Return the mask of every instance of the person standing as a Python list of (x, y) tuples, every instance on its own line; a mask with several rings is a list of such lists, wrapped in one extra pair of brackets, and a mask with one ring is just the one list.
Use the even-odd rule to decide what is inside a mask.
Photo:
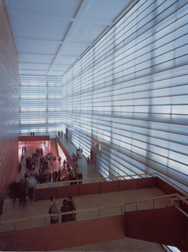
[(73, 214), (70, 215), (70, 216), (72, 220), (76, 220), (76, 213), (74, 213), (75, 210), (76, 212), (76, 205), (74, 201), (72, 196), (69, 196), (68, 198), (68, 202), (69, 210), (73, 212)]
[(22, 169), (21, 163), (20, 161), (19, 166), (19, 172), (21, 172), (21, 167)]
[(53, 182), (56, 182), (58, 175), (57, 171), (53, 171), (52, 175), (53, 179)]
[(51, 206), (53, 206), (55, 201), (56, 200), (54, 196), (50, 196), (50, 201), (49, 212), (47, 213), (51, 214)]
[[(62, 205), (61, 210), (62, 214), (64, 212), (69, 212), (70, 211), (67, 200), (65, 198), (63, 201), (63, 207)], [(68, 214), (64, 214), (66, 215), (62, 215), (61, 218), (61, 222), (66, 222), (70, 220), (70, 215)]]
[(1, 216), (3, 213), (4, 197), (3, 199), (3, 197), (1, 193), (0, 191), (0, 219), (1, 221)]
[[(82, 180), (83, 178), (82, 172), (81, 172), (77, 174), (77, 178), (78, 180)], [(82, 184), (82, 181), (79, 181), (79, 184)]]
[[(55, 201), (53, 201), (53, 205), (51, 206), (49, 210), (49, 214), (61, 214), (61, 212), (57, 205), (57, 202)], [(50, 224), (54, 224), (59, 222), (59, 215), (54, 215), (56, 216), (50, 216)]]

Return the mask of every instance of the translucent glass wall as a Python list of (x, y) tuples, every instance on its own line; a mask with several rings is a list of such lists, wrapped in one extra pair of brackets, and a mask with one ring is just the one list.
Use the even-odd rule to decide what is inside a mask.
[(49, 134), (54, 137), (56, 132), (62, 129), (62, 95), (63, 95), (61, 78), (46, 77), (40, 76), (21, 76), (20, 79), (20, 135), (26, 135), (31, 133), (29, 132), (34, 132), (38, 135), (44, 135)]
[(179, 185), (179, 181), (187, 186), (188, 179), (188, 90), (188, 0), (156, 0), (141, 0), (125, 14), (123, 18), (112, 27), (109, 32), (104, 35), (80, 61), (71, 68), (63, 78), (38, 76), (20, 76), (20, 134), (24, 135), (34, 131), (38, 134), (49, 134), (54, 137), (56, 131), (68, 129), (69, 137), (76, 146), (83, 148), (83, 152), (86, 157), (90, 156), (91, 148), (97, 155), (97, 168), (102, 175), (130, 175), (155, 172), (159, 172), (172, 179)]
[(147, 1), (141, 0), (105, 35), (93, 47), (63, 78), (62, 107), (63, 127), (69, 129), (69, 137), (77, 147), (82, 147), (85, 155), (89, 157), (91, 147), (97, 154), (97, 169), (104, 175), (131, 175), (158, 171), (186, 185), (188, 181), (188, 170), (187, 166), (188, 160), (188, 78), (188, 0)]

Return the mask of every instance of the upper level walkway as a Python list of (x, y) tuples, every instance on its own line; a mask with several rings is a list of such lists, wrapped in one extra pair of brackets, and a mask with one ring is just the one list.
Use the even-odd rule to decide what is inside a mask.
[[(151, 188), (149, 189), (132, 190), (126, 191), (117, 192), (98, 194), (89, 195), (81, 196), (75, 196), (74, 199), (78, 211), (93, 208), (106, 207), (114, 205), (119, 205), (130, 202), (166, 195), (157, 188)], [(32, 200), (30, 201), (28, 200), (27, 208), (25, 209), (19, 207), (19, 202), (16, 202), (15, 208), (13, 209), (11, 200), (6, 200), (4, 206), (4, 212), (2, 216), (2, 221), (7, 220), (13, 220), (21, 218), (37, 216), (42, 215), (47, 215), (50, 203), (49, 199), (35, 202)], [(158, 244), (126, 238), (123, 239), (121, 239), (121, 247), (124, 243), (124, 246), (130, 249), (127, 251), (142, 251), (143, 247), (147, 251), (164, 251)], [(102, 251), (115, 251), (118, 247), (118, 240), (115, 242), (105, 242), (98, 246), (98, 250), (101, 250), (99, 246), (102, 246)], [(96, 218), (99, 212), (88, 213), (90, 212), (81, 212), (77, 213), (75, 225), (80, 220), (91, 218)], [(38, 220), (40, 221), (32, 220), (32, 226), (34, 227), (47, 224), (48, 225), (50, 221), (50, 217), (48, 217), (45, 224), (45, 218)], [(15, 228), (9, 225), (14, 225), (14, 221), (13, 223), (2, 223), (0, 226), (0, 232), (4, 232), (9, 230), (9, 229), (13, 230)], [(156, 207), (165, 207), (165, 200), (161, 200), (157, 202)], [(28, 225), (27, 221), (18, 223), (19, 228), (27, 228), (23, 225)], [(58, 199), (59, 207), (63, 206), (62, 205), (63, 198)], [(88, 250), (88, 248), (83, 246), (80, 251)], [(144, 205), (145, 207), (152, 204), (149, 202)], [(134, 209), (135, 207), (133, 204), (130, 208)], [(96, 245), (94, 245), (95, 250), (97, 250)], [(122, 251), (119, 248), (118, 251)], [(73, 252), (74, 248), (71, 249)], [(90, 249), (92, 250), (90, 245)], [(29, 243), (29, 237), (28, 240)]]
[[(12, 222), (1, 222), (1, 228), (7, 228), (9, 224), (14, 224), (19, 223), (14, 227), (22, 230), (0, 233), (0, 237), (4, 243), (1, 243), (1, 249), (6, 248), (10, 248), (7, 250), (15, 250), (16, 247), (19, 250), (27, 250), (31, 248), (39, 250), (51, 250), (50, 247), (56, 249), (76, 247), (72, 245), (89, 244), (104, 241), (107, 246), (103, 251), (120, 251), (118, 244), (118, 240), (121, 239), (121, 244), (123, 244), (127, 247), (130, 240), (132, 246), (132, 240), (125, 238), (125, 229), (129, 220), (129, 227), (131, 224), (131, 220), (125, 218), (132, 212), (134, 215), (135, 209), (138, 217), (140, 212), (145, 212), (150, 213), (150, 217), (152, 218), (152, 212), (147, 212), (150, 209), (154, 209), (156, 214), (164, 208), (165, 213), (168, 208), (166, 203), (170, 200), (170, 209), (172, 205), (179, 206), (179, 200), (188, 206), (187, 196), (183, 197), (176, 194), (167, 196), (160, 192), (159, 189), (154, 188), (149, 190), (145, 189), (112, 193), (107, 193), (96, 195), (92, 195), (88, 198), (85, 196), (79, 196), (80, 201), (74, 201), (80, 206), (85, 206), (87, 210), (78, 210), (76, 216), (77, 220), (74, 222), (63, 223), (61, 224), (49, 225), (49, 221), (46, 221), (47, 217), (49, 220), (49, 215), (45, 214), (38, 218), (32, 213), (32, 218), (27, 218), (30, 225), (26, 230), (26, 217), (22, 224), (18, 222), (22, 220), (15, 220)], [(136, 240), (137, 247), (131, 248), (126, 251), (163, 251), (158, 244), (149, 244), (151, 243)], [(108, 243), (109, 240), (117, 240), (114, 247), (109, 250)], [(168, 231), (164, 225), (165, 219), (162, 219), (160, 223), (160, 228), (164, 228), (165, 232)], [(90, 216), (91, 206), (93, 211), (95, 212), (99, 210), (99, 216), (96, 212), (94, 216)], [(146, 214), (142, 220), (142, 229), (145, 228), (144, 224), (147, 218)], [(184, 237), (186, 233), (185, 231), (186, 227), (185, 224), (183, 228), (178, 226), (183, 232)], [(152, 226), (152, 233), (158, 230), (159, 232), (159, 227), (155, 231), (155, 226)], [(103, 204), (103, 209), (96, 209), (96, 203), (100, 208)], [(130, 197), (134, 197), (136, 201), (129, 201)], [(84, 251), (89, 249), (80, 248), (79, 251)], [(131, 233), (126, 236), (131, 237), (135, 235)], [(149, 238), (141, 240), (146, 240), (151, 238), (151, 235), (147, 233)], [(163, 195), (154, 198), (153, 195), (158, 195), (163, 194)], [(110, 210), (110, 212), (101, 213), (103, 210), (106, 211)], [(116, 207), (112, 207), (112, 200), (115, 206)], [(158, 220), (158, 214), (154, 221)], [(38, 210), (42, 209), (41, 204)], [(160, 240), (164, 240), (163, 235)], [(179, 223), (178, 218), (175, 222)], [(173, 231), (170, 235), (174, 236)], [(134, 228), (138, 229), (136, 224)], [(140, 198), (144, 196), (144, 200)], [(33, 223), (33, 228), (30, 227)], [(139, 236), (139, 233), (134, 234)], [(170, 244), (173, 242), (170, 239)], [(14, 243), (15, 247), (12, 247)], [(148, 198), (151, 194), (152, 196)], [(122, 210), (122, 205), (124, 206)]]
[[(116, 192), (97, 194), (93, 194), (73, 197), (78, 211), (81, 210), (91, 209), (121, 205), (126, 203), (138, 201), (165, 195), (162, 191), (157, 188), (149, 188), (151, 189), (130, 190), (126, 191)], [(34, 201), (33, 199), (31, 200), (28, 199), (26, 208), (19, 207), (19, 200), (16, 201), (15, 208), (13, 208), (12, 200), (8, 199), (9, 200), (5, 200), (1, 221), (12, 220), (23, 218), (38, 216), (47, 215), (49, 208), (50, 204), (50, 200)], [(94, 218), (98, 216), (98, 212), (91, 213), (87, 212), (77, 213), (77, 220), (80, 220), (90, 218)], [(15, 223), (9, 224), (0, 224), (0, 231), (6, 231), (14, 229), (13, 225)], [(166, 201), (162, 200), (158, 201), (156, 207), (164, 207)], [(67, 198), (58, 198), (58, 205), (59, 209), (63, 204), (63, 200)], [(40, 224), (41, 225), (50, 224), (50, 216), (44, 223), (44, 218)], [(20, 222), (18, 227), (23, 228), (28, 225)], [(146, 202), (144, 207), (150, 206), (151, 202)], [(135, 205), (131, 205), (130, 210), (135, 209)], [(32, 224), (32, 226), (39, 224), (38, 222)]]

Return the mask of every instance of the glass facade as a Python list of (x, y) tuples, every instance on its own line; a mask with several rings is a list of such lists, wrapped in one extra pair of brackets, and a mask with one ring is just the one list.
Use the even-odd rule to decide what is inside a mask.
[(27, 133), (35, 129), (39, 132), (53, 132), (68, 129), (69, 137), (76, 147), (81, 147), (85, 156), (90, 156), (91, 148), (97, 155), (97, 169), (103, 175), (129, 175), (159, 172), (172, 179), (179, 185), (184, 184), (185, 188), (188, 183), (188, 170), (187, 166), (188, 160), (188, 84), (188, 0), (177, 1), (173, 0), (153, 0), (147, 1), (141, 0), (136, 3), (60, 80), (60, 78), (40, 77), (40, 83), (32, 80), (39, 78), (20, 77), (20, 134)]
[(44, 135), (48, 134), (53, 135), (56, 131), (60, 131), (62, 128), (62, 97), (63, 93), (62, 82), (62, 78), (53, 77), (37, 76), (20, 76), (20, 116), (19, 120), (20, 128), (20, 135), (26, 135), (31, 133), (29, 132), (34, 132), (39, 135)]

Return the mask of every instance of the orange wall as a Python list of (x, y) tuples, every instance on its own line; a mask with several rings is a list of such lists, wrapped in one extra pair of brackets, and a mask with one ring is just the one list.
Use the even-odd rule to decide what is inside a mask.
[(0, 120), (1, 118), (0, 127), (0, 181), (1, 189), (4, 193), (6, 187), (10, 180), (15, 178), (17, 174), (18, 160), (18, 145), (19, 123), (19, 62), (17, 53), (14, 41), (4, 0), (0, 0)]

